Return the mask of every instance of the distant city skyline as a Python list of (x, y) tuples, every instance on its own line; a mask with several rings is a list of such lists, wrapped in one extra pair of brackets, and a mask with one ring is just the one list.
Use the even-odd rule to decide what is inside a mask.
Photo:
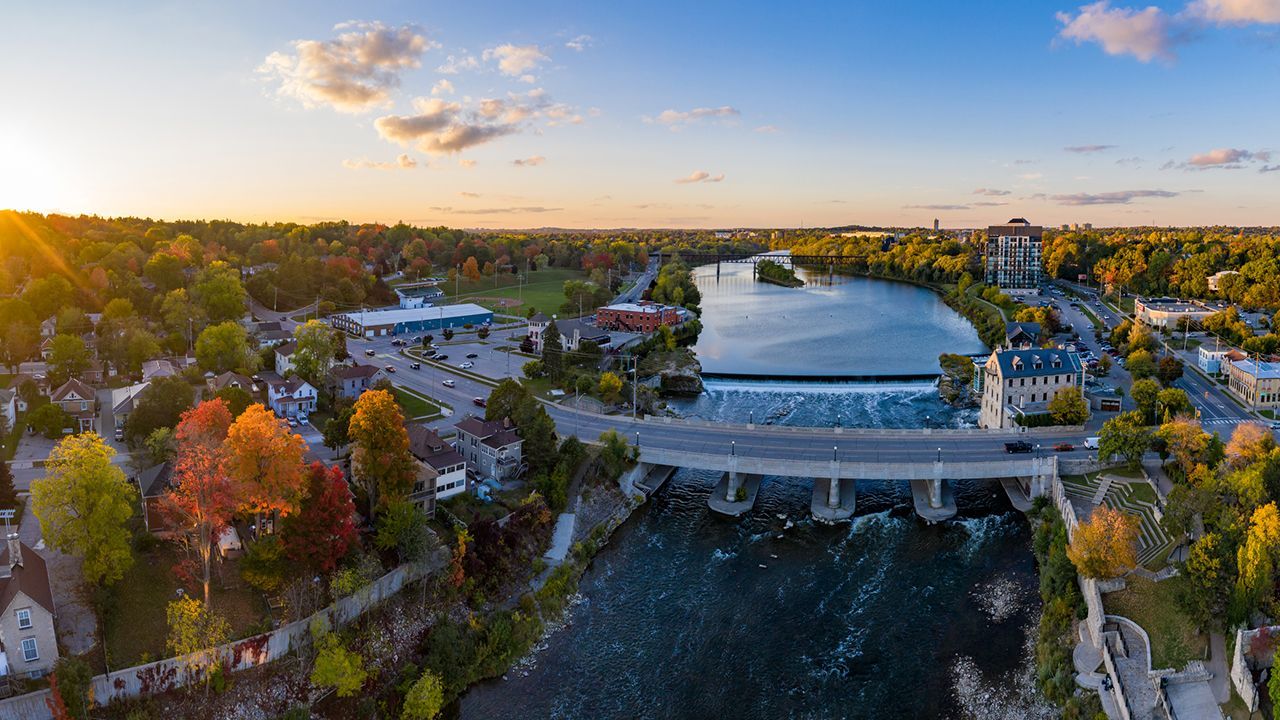
[(1280, 155), (1274, 123), (1280, 101), (1261, 79), (1274, 77), (1280, 30), (1280, 0), (1183, 0), (1152, 5), (1075, 2), (960, 4), (732, 3), (554, 6), (499, 1), (431, 6), (409, 2), (235, 2), (200, 7), (158, 2), (9, 5), (0, 12), (10, 38), (0, 77), (8, 96), (0, 108), (0, 208), (81, 214), (308, 222), (343, 220), (478, 228), (767, 227), (863, 225), (978, 228), (1022, 216), (1039, 225), (1280, 225)]

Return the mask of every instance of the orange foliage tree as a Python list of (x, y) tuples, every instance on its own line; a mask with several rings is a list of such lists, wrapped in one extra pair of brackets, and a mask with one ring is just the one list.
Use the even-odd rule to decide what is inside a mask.
[(405, 498), (412, 489), (417, 469), (409, 450), (409, 442), (402, 412), (391, 393), (383, 390), (371, 390), (363, 393), (356, 402), (349, 427), (349, 437), (354, 447), (352, 459), (353, 476), (365, 492), (370, 510), (385, 507), (387, 503)]
[(475, 256), (469, 256), (463, 264), (462, 272), (467, 278), (473, 282), (478, 282), (481, 278), (481, 272)]
[(261, 533), (263, 515), (287, 515), (297, 510), (306, 490), (303, 469), (303, 457), (306, 446), (303, 439), (290, 431), (288, 424), (261, 405), (255, 404), (248, 407), (229, 427), (223, 458), (223, 469), (236, 485), (240, 511), (255, 513), (258, 521), (255, 534)]
[(1139, 528), (1136, 518), (1120, 511), (1103, 506), (1094, 509), (1088, 522), (1078, 525), (1066, 553), (1081, 575), (1096, 579), (1117, 577), (1137, 565), (1137, 543)]

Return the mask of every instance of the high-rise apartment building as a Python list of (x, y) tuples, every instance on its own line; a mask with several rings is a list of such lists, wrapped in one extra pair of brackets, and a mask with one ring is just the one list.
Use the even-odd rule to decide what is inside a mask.
[(1043, 227), (1031, 225), (1025, 218), (1013, 218), (1005, 224), (989, 226), (987, 236), (986, 268), (985, 280), (988, 285), (997, 285), (1003, 290), (1033, 290), (1039, 287), (1042, 277), (1042, 267), (1041, 260)]

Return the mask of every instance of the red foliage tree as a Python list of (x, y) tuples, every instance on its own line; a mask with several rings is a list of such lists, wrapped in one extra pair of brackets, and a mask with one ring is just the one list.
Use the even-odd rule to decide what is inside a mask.
[(64, 700), (58, 687), (57, 673), (55, 671), (50, 677), (50, 695), (45, 698), (45, 702), (53, 720), (74, 720)]
[(355, 507), (350, 490), (341, 470), (337, 467), (327, 467), (318, 461), (309, 466), (307, 479), (308, 493), (300, 511), (283, 519), (281, 537), (286, 556), (294, 562), (305, 567), (309, 572), (327, 573), (332, 571), (356, 540)]

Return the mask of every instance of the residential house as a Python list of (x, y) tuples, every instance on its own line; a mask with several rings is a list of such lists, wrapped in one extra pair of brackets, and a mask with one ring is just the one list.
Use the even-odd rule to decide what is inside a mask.
[(194, 363), (192, 358), (182, 357), (184, 358), (166, 358), (144, 361), (142, 368), (142, 376), (144, 381), (149, 381), (156, 378), (180, 376), (186, 367)]
[(41, 341), (39, 348), (39, 352), (41, 359), (47, 362), (51, 360), (53, 348), (53, 338), (46, 338)]
[(1228, 349), (1212, 349), (1207, 346), (1203, 345), (1198, 348), (1197, 359), (1197, 365), (1201, 371), (1209, 375), (1216, 376), (1224, 371), (1224, 361), (1229, 351)]
[(1084, 385), (1084, 367), (1077, 353), (1059, 349), (997, 350), (988, 359), (983, 367), (981, 407), (979, 427), (990, 429), (1007, 429), (1016, 427), (1022, 417), (1047, 413), (1049, 403), (1058, 391), (1068, 388), (1082, 389)]
[(3, 418), (3, 429), (9, 429), (15, 427), (17, 420), (17, 392), (9, 389), (0, 389), (0, 418)]
[(335, 397), (341, 397), (355, 400), (366, 390), (371, 388), (381, 380), (388, 379), (385, 369), (371, 365), (355, 364), (337, 366), (331, 369), (329, 375), (329, 386)]
[(317, 396), (316, 388), (296, 375), (291, 375), (287, 380), (274, 373), (269, 376), (264, 373), (262, 376), (267, 387), (267, 395), (268, 407), (280, 417), (295, 417), (300, 414), (306, 415), (316, 410)]
[(275, 348), (275, 372), (283, 377), (288, 373), (294, 370), (293, 356), (297, 349), (297, 343), (294, 341), (290, 341), (281, 344)]
[(1040, 324), (1033, 322), (1008, 322), (1006, 326), (1005, 349), (1033, 349), (1039, 345), (1041, 330)]
[(40, 334), (42, 338), (52, 338), (57, 334), (56, 317), (52, 316), (42, 321), (40, 325)]
[[(84, 382), (94, 384), (99, 384), (103, 383), (108, 375), (103, 368), (103, 363), (99, 360), (95, 358), (90, 360), (88, 368), (80, 375)], [(116, 375), (115, 369), (111, 368), (109, 375), (112, 376)]]
[(253, 396), (258, 392), (258, 387), (251, 378), (234, 372), (229, 371), (207, 379), (207, 384), (210, 394), (215, 394), (229, 387), (241, 389)]
[(51, 670), (59, 658), (55, 624), (56, 610), (45, 560), (31, 548), (20, 541), (17, 534), (9, 534), (0, 554), (0, 676), (40, 678)]
[(458, 434), (456, 448), (462, 455), (475, 475), (482, 478), (494, 478), (500, 482), (518, 477), (524, 470), (522, 459), (522, 440), (509, 418), (498, 421), (488, 421), (469, 414), (455, 425)]
[(151, 383), (143, 382), (111, 390), (111, 402), (112, 424), (117, 439), (121, 438), (129, 416), (133, 411), (138, 397)]
[(444, 441), (436, 431), (414, 422), (407, 427), (410, 453), (418, 460), (419, 472), (409, 499), (429, 515), (434, 514), (435, 502), (467, 491), (466, 463), (463, 456), (450, 444)]
[(51, 402), (60, 406), (66, 413), (72, 417), (78, 432), (94, 431), (96, 424), (96, 394), (94, 390), (76, 378), (72, 378), (51, 393)]
[(260, 349), (268, 348), (291, 340), (293, 336), (292, 332), (284, 328), (281, 322), (259, 322), (253, 327), (252, 332), (258, 343)]
[(145, 528), (150, 532), (160, 532), (169, 529), (161, 508), (162, 500), (173, 490), (173, 465), (167, 462), (146, 469), (133, 478), (140, 492), (142, 513)]

